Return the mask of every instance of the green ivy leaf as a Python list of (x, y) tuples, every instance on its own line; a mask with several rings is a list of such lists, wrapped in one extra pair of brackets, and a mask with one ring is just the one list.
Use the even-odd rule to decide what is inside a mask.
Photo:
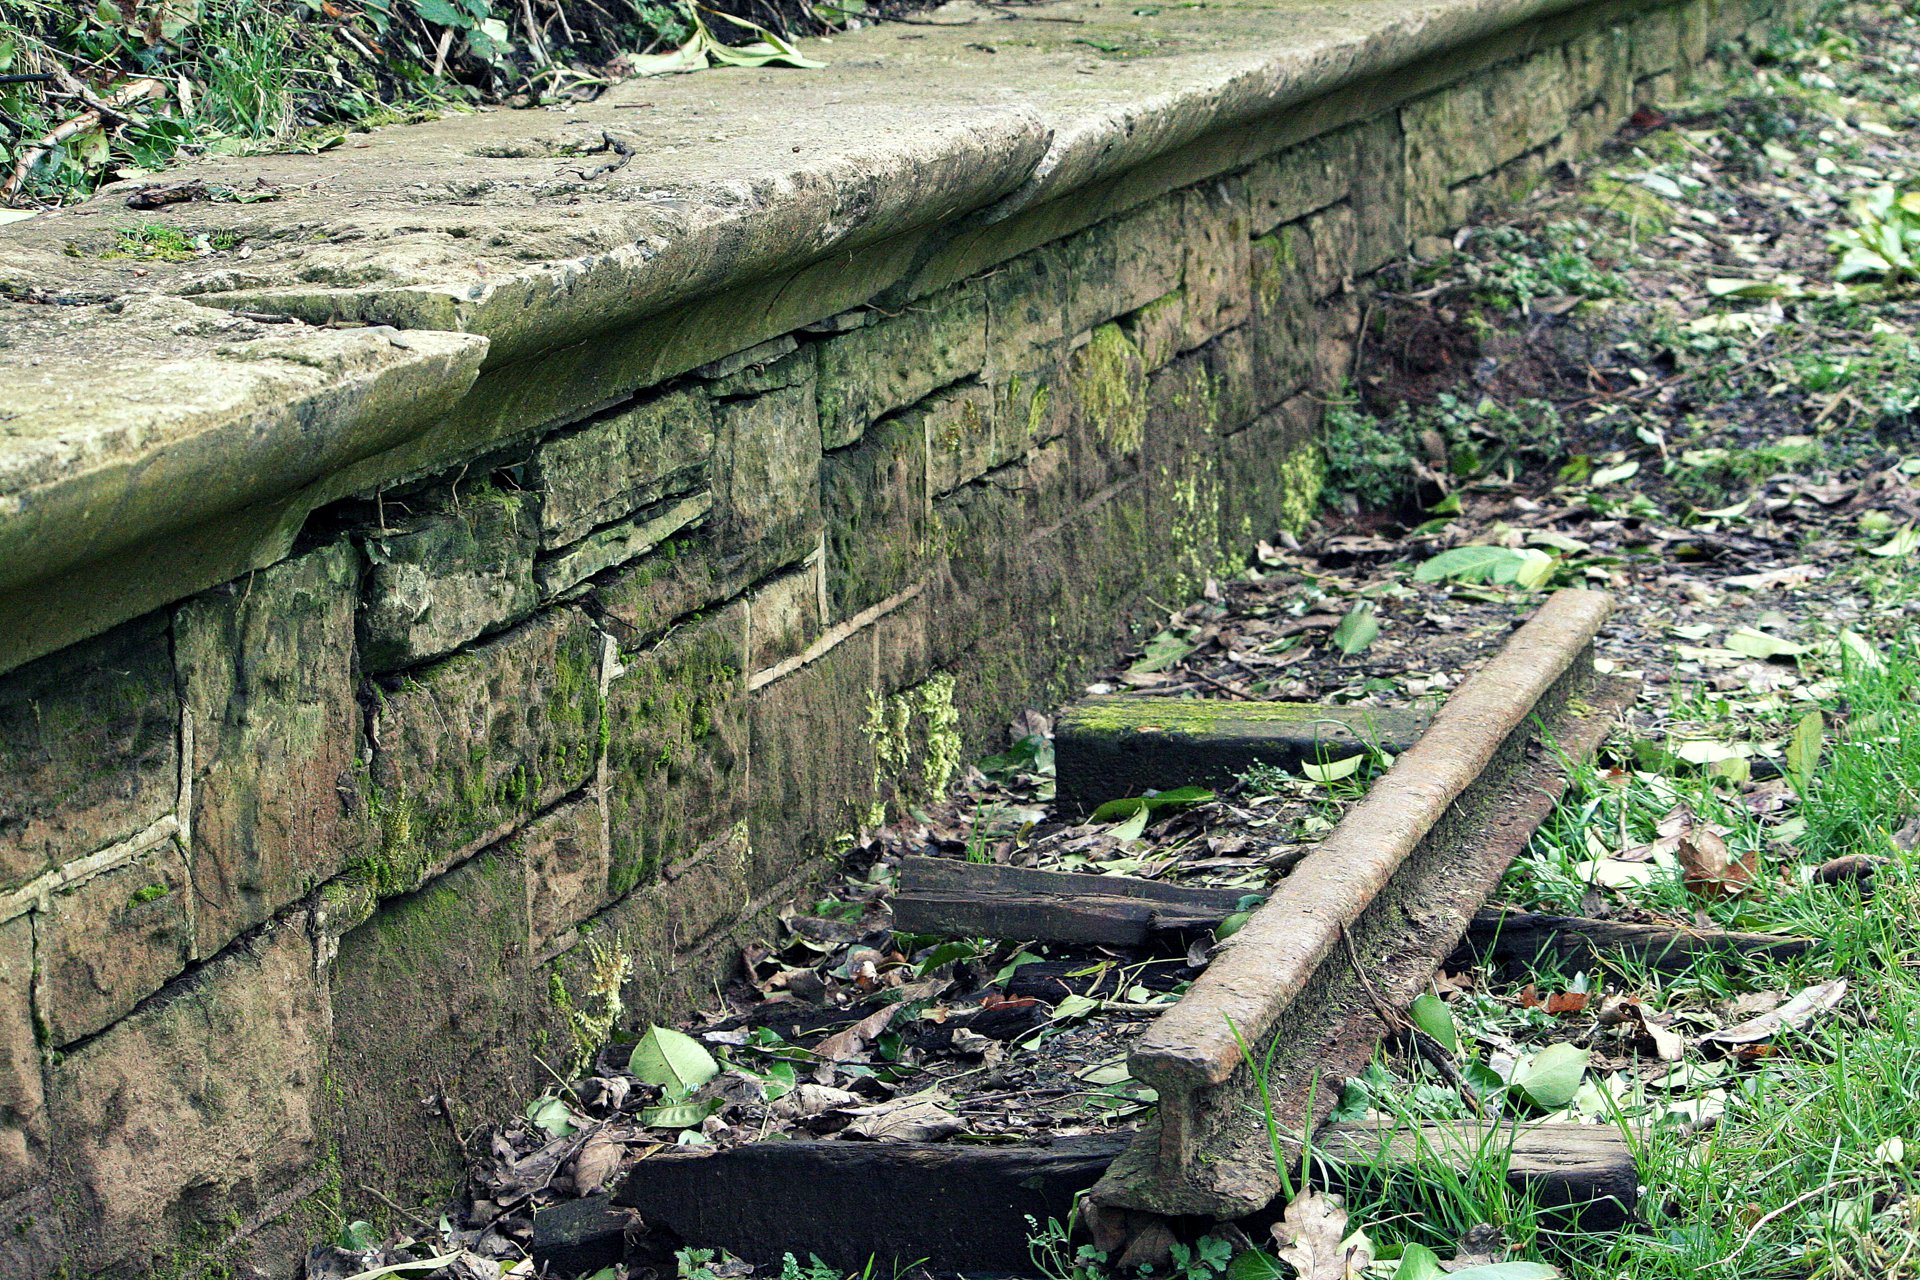
[(452, 0), (411, 0), (418, 15), (423, 21), (439, 26), (465, 29), (474, 25), (465, 12)]
[(1379, 635), (1380, 627), (1375, 614), (1375, 607), (1371, 602), (1363, 601), (1353, 606), (1332, 633), (1332, 643), (1345, 655), (1352, 656), (1365, 651)]
[(1414, 999), (1409, 1010), (1409, 1017), (1415, 1026), (1452, 1053), (1457, 1054), (1459, 1050), (1458, 1037), (1454, 1021), (1444, 1002), (1430, 992), (1423, 992)]
[(1567, 1043), (1557, 1043), (1540, 1050), (1523, 1061), (1515, 1071), (1511, 1081), (1512, 1086), (1533, 1105), (1545, 1111), (1555, 1111), (1567, 1106), (1579, 1090), (1589, 1059), (1588, 1051)]
[(1529, 588), (1539, 587), (1550, 577), (1557, 562), (1555, 558), (1535, 548), (1520, 549), (1492, 546), (1471, 545), (1454, 548), (1434, 556), (1417, 567), (1414, 573), (1415, 580), (1421, 582), (1456, 581), (1466, 583), (1484, 582), (1500, 585), (1518, 585)]
[(651, 1025), (635, 1045), (628, 1064), (629, 1071), (642, 1081), (662, 1088), (668, 1098), (683, 1098), (719, 1074), (719, 1066), (710, 1053), (695, 1039), (677, 1030)]

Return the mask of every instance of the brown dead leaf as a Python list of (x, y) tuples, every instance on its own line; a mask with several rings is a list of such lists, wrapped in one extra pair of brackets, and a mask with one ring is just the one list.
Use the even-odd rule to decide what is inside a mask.
[(846, 1114), (856, 1117), (842, 1133), (846, 1137), (891, 1142), (935, 1142), (965, 1131), (967, 1124), (936, 1101), (924, 1098), (916, 1100), (898, 1100), (870, 1106), (844, 1109)]
[(1560, 992), (1542, 996), (1535, 984), (1530, 983), (1518, 994), (1521, 1007), (1526, 1009), (1543, 1008), (1551, 1016), (1564, 1016), (1586, 1011), (1591, 998), (1589, 992)]
[(1695, 1042), (1701, 1046), (1750, 1046), (1769, 1041), (1785, 1030), (1804, 1027), (1820, 1015), (1832, 1010), (1844, 996), (1848, 987), (1847, 979), (1841, 978), (1807, 988), (1772, 1010), (1734, 1026), (1706, 1034)]
[(1757, 851), (1750, 850), (1737, 859), (1720, 834), (1708, 826), (1697, 826), (1680, 838), (1676, 850), (1687, 890), (1702, 898), (1729, 897), (1744, 892), (1752, 883), (1758, 871)]
[(1309, 1189), (1289, 1203), (1281, 1221), (1271, 1226), (1277, 1257), (1293, 1267), (1300, 1280), (1359, 1280), (1373, 1260), (1373, 1248), (1364, 1232), (1347, 1233), (1348, 1215), (1338, 1197)]
[(591, 1195), (604, 1186), (619, 1170), (625, 1150), (624, 1144), (607, 1133), (597, 1133), (587, 1139), (572, 1162), (572, 1178), (575, 1194), (579, 1196)]
[(872, 1040), (885, 1032), (904, 1005), (895, 1003), (885, 1006), (822, 1042), (815, 1048), (815, 1052), (824, 1060), (815, 1073), (815, 1079), (822, 1083), (830, 1083), (832, 1076), (832, 1064), (861, 1056)]

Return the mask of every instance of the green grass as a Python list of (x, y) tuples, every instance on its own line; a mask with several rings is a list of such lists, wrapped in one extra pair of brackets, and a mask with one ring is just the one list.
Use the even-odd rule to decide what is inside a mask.
[[(1734, 848), (1765, 846), (1762, 883), (1740, 899), (1700, 902), (1675, 877), (1629, 893), (1633, 901), (1682, 921), (1701, 908), (1719, 922), (1816, 937), (1818, 949), (1794, 961), (1729, 968), (1715, 959), (1667, 976), (1624, 962), (1581, 976), (1544, 962), (1524, 976), (1544, 991), (1591, 988), (1630, 993), (1656, 1014), (1697, 1012), (1745, 991), (1795, 991), (1839, 975), (1852, 985), (1836, 1013), (1775, 1041), (1775, 1054), (1744, 1066), (1688, 1050), (1681, 1062), (1717, 1072), (1692, 1092), (1725, 1110), (1703, 1131), (1667, 1109), (1689, 1095), (1654, 1091), (1633, 1073), (1587, 1079), (1636, 1150), (1645, 1193), (1636, 1222), (1614, 1236), (1571, 1232), (1505, 1181), (1509, 1144), (1495, 1126), (1469, 1149), (1339, 1172), (1355, 1222), (1388, 1248), (1419, 1242), (1445, 1257), (1468, 1226), (1492, 1223), (1519, 1256), (1546, 1260), (1571, 1279), (1815, 1280), (1920, 1276), (1920, 929), (1920, 862), (1890, 837), (1920, 806), (1920, 641), (1907, 635), (1867, 662), (1839, 649), (1823, 671), (1820, 705), (1837, 725), (1796, 811), (1792, 843), (1770, 842), (1731, 782), (1702, 775), (1621, 777), (1588, 770), (1502, 886), (1505, 897), (1527, 906), (1578, 912), (1585, 889), (1570, 867), (1593, 856), (1585, 841), (1590, 829), (1609, 847), (1652, 837), (1654, 824), (1679, 800), (1732, 827)], [(1347, 1095), (1348, 1110), (1368, 1109), (1403, 1126), (1420, 1117), (1464, 1117), (1469, 1109), (1428, 1068), (1381, 1058)], [(1473, 1041), (1537, 1046), (1586, 1029), (1518, 1006), (1514, 987), (1495, 987), (1453, 1002), (1467, 1065), (1482, 1058)], [(1863, 853), (1889, 858), (1866, 899), (1854, 885), (1815, 886), (1806, 873), (1828, 858)], [(1805, 710), (1797, 706), (1745, 723), (1758, 733)], [(1713, 715), (1712, 699), (1681, 699), (1679, 710)]]

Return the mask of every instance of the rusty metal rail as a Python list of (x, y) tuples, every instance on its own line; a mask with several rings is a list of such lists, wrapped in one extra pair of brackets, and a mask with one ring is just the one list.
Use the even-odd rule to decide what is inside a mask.
[(1180, 1002), (1144, 1033), (1130, 1060), (1133, 1075), (1159, 1091), (1158, 1111), (1090, 1195), (1095, 1211), (1128, 1210), (1233, 1218), (1263, 1208), (1279, 1190), (1256, 1084), (1243, 1058), (1242, 1040), (1262, 1062), (1279, 1128), (1296, 1134), (1320, 1121), (1336, 1100), (1340, 1080), (1362, 1068), (1377, 1039), (1379, 1006), (1405, 1007), (1459, 940), (1506, 867), (1566, 788), (1564, 760), (1584, 758), (1599, 745), (1616, 711), (1631, 701), (1631, 682), (1598, 678), (1592, 669), (1591, 643), (1612, 609), (1610, 596), (1590, 591), (1562, 591), (1551, 597), (1486, 666), (1462, 683), (1428, 728), (1253, 916)]

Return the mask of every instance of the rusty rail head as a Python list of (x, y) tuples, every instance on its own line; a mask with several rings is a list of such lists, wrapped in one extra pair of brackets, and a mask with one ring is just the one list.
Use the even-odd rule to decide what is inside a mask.
[(1227, 1081), (1242, 1061), (1235, 1031), (1252, 1047), (1265, 1042), (1306, 982), (1397, 869), (1588, 646), (1612, 609), (1611, 597), (1598, 591), (1568, 590), (1555, 593), (1488, 663), (1458, 687), (1417, 743), (1408, 749), (1237, 933), (1182, 999), (1145, 1031), (1129, 1059), (1134, 1076), (1158, 1089), (1164, 1142), (1180, 1143), (1188, 1094)]

